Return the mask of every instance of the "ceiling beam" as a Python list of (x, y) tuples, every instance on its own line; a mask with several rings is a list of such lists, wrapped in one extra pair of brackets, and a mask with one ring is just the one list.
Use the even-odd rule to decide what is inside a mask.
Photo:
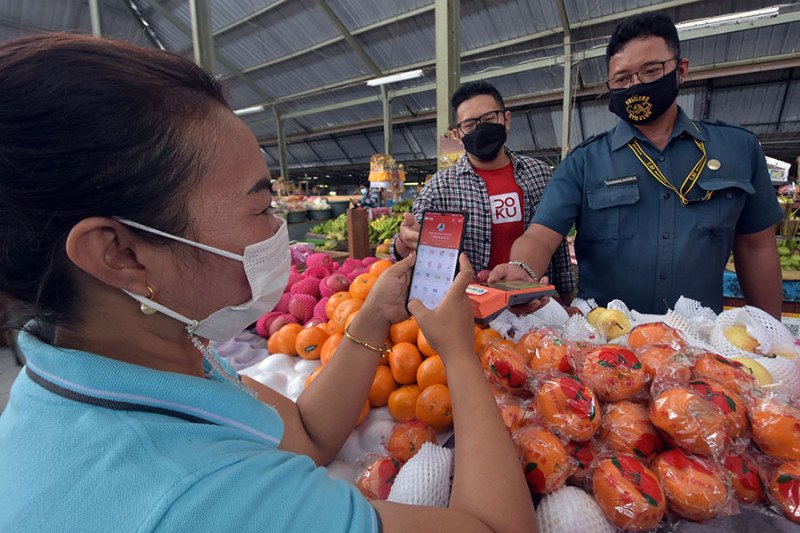
[(355, 52), (372, 73), (374, 76), (379, 77), (383, 75), (379, 67), (371, 58), (360, 44), (356, 40), (352, 34), (330, 7), (325, 0), (315, 0), (317, 5), (323, 12), (347, 43), (351, 49)]
[[(662, 10), (697, 3), (703, 0), (669, 0), (664, 2), (627, 11), (612, 14), (571, 24), (573, 30), (612, 22), (636, 14)], [(554, 28), (464, 51), (460, 54), (462, 59), (492, 52), (555, 35), (561, 34), (562, 29)], [(372, 77), (367, 75), (350, 78), (276, 99), (276, 103), (286, 102), (365, 82)], [(342, 40), (342, 38), (336, 38), (273, 60), (241, 69), (242, 74), (248, 74), (300, 56), (328, 45)], [(433, 11), (433, 4), (401, 15), (381, 22), (352, 31), (353, 36), (391, 24), (404, 18), (409, 18), (428, 11)], [(383, 70), (386, 75), (404, 71), (435, 66), (435, 57), (400, 67)], [(252, 105), (272, 105), (272, 102), (259, 102)]]
[[(242, 73), (246, 74), (274, 66), (337, 43), (343, 41), (344, 37), (340, 35), (313, 45), (262, 63), (240, 69)], [(435, 7), (431, 4), (396, 15), (350, 31), (351, 35), (356, 36), (362, 34), (394, 24), (407, 19), (413, 18), (428, 12), (432, 12)]]
[[(258, 97), (263, 99), (264, 105), (272, 105), (272, 97), (266, 93), (263, 89), (250, 80), (239, 71), (235, 65), (222, 55), (218, 54), (215, 59), (235, 76), (238, 79), (255, 93)], [(190, 38), (192, 37), (192, 29), (185, 23), (172, 13), (161, 5), (157, 0), (142, 0), (149, 6), (176, 27), (180, 31)]]
[[(213, 32), (213, 37), (216, 38), (236, 28), (246, 24), (251, 23), (254, 19), (262, 16), (273, 10), (283, 4), (287, 3), (290, 0), (275, 0), (273, 3), (258, 10)], [(190, 46), (178, 51), (182, 55), (191, 50), (192, 46)]]
[[(694, 82), (776, 70), (796, 68), (800, 67), (800, 54), (790, 53), (773, 56), (694, 67), (687, 76), (686, 82)], [(382, 119), (374, 119), (332, 127), (315, 131), (310, 134), (299, 134), (287, 136), (287, 142), (305, 140), (320, 136), (357, 132), (361, 132), (365, 129), (379, 127), (382, 123)], [(506, 107), (513, 109), (555, 103), (562, 99), (563, 91), (560, 89), (535, 94), (506, 99)], [(431, 111), (412, 116), (403, 115), (392, 118), (395, 125), (428, 122), (435, 118), (435, 112)], [(577, 98), (594, 97), (606, 93), (605, 83), (599, 83), (576, 91), (574, 96)], [(275, 144), (275, 138), (261, 138), (258, 142), (268, 145)]]
[(10, 28), (15, 29), (33, 33), (41, 33), (53, 31), (28, 25), (15, 21), (2, 17), (0, 17), (0, 25)]

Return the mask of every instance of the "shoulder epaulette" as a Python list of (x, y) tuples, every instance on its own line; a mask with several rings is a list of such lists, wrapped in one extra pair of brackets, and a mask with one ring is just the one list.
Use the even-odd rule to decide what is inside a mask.
[(608, 130), (593, 135), (586, 139), (574, 148), (573, 149), (573, 150), (584, 146), (608, 134), (610, 130)]
[(718, 120), (705, 119), (707, 120), (700, 120), (700, 122), (711, 125), (718, 126), (724, 126), (733, 128), (741, 130), (746, 132), (752, 135), (755, 135), (752, 131), (742, 126), (737, 124), (725, 122)]

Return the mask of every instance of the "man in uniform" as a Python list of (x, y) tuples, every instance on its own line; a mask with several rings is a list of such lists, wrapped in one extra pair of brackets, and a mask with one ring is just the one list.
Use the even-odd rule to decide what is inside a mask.
[[(476, 272), (507, 262), (512, 244), (525, 230), (535, 212), (550, 177), (550, 170), (544, 162), (509, 151), (505, 145), (512, 114), (505, 109), (502, 97), (494, 86), (484, 80), (463, 84), (452, 96), (451, 101), (456, 125), (453, 131), (456, 137), (464, 146), (466, 153), (452, 167), (436, 173), (423, 189), (413, 205), (413, 216), (407, 214), (399, 233), (393, 241), (392, 252), (396, 258), (406, 257), (416, 246), (422, 212), (427, 209), (464, 212), (468, 215), (463, 248)], [(569, 253), (561, 237), (554, 248), (551, 279), (565, 302), (571, 301), (576, 285), (570, 268)], [(548, 256), (545, 268), (551, 263)]]
[(782, 216), (769, 177), (763, 152), (752, 134), (738, 126), (690, 119), (676, 103), (678, 89), (688, 73), (688, 60), (681, 57), (677, 30), (669, 18), (658, 13), (628, 17), (618, 25), (607, 48), (609, 109), (621, 118), (616, 127), (579, 145), (558, 167), (529, 228), (512, 246), (511, 259), (517, 263), (496, 266), (488, 281), (532, 278), (544, 271), (553, 252), (574, 223), (577, 229), (575, 246), (579, 269), (579, 297), (595, 299), (601, 306), (616, 297), (640, 312), (664, 314), (683, 294), (718, 312), (722, 310), (722, 273), (732, 250), (746, 302), (779, 317), (781, 308), (782, 284), (773, 226)]

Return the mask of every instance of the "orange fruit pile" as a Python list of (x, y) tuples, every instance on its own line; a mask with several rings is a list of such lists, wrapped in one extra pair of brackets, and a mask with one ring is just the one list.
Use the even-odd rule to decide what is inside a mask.
[[(398, 421), (416, 417), (438, 430), (446, 430), (452, 428), (452, 412), (447, 377), (443, 361), (433, 346), (428, 341), (413, 316), (391, 325), (386, 343), (389, 349), (381, 358), (369, 392), (368, 403), (371, 408), (387, 407), (392, 416)], [(354, 278), (348, 290), (335, 293), (329, 297), (324, 306), (328, 321), (305, 328), (297, 324), (284, 325), (268, 339), (269, 352), (296, 355), (308, 359), (320, 359), (321, 366), (307, 380), (306, 387), (331, 360), (342, 342), (346, 328), (358, 314), (372, 288), (379, 278), (393, 264), (388, 260), (380, 260), (371, 264), (367, 272)], [(489, 343), (502, 342), (507, 348), (515, 346), (495, 331), (475, 326), (474, 332), (476, 353)]]

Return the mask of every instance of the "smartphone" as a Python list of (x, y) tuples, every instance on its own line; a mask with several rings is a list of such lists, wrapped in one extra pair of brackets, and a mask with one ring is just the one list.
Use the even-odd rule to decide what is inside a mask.
[(458, 271), (458, 261), (462, 248), (464, 232), (466, 227), (466, 213), (426, 210), (423, 214), (416, 254), (416, 259), (409, 290), (408, 300), (418, 299), (430, 310), (438, 306), (451, 284)]

